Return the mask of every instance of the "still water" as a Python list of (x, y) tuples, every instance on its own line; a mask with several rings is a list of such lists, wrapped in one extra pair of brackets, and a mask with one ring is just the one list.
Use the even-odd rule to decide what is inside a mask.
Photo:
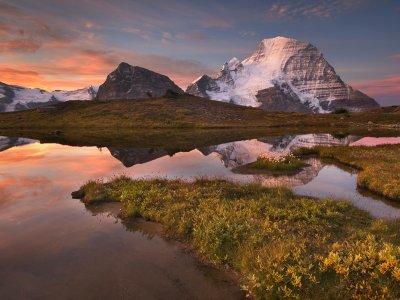
[(317, 145), (372, 146), (385, 143), (400, 144), (400, 137), (384, 138), (354, 137), (336, 138), (327, 134), (297, 136), (265, 137), (204, 147), (184, 151), (157, 148), (75, 147), (57, 144), (42, 144), (34, 140), (4, 137), (0, 138), (0, 223), (0, 299), (108, 299), (112, 298), (147, 299), (237, 299), (244, 298), (238, 284), (231, 275), (204, 265), (192, 254), (184, 251), (182, 245), (163, 239), (161, 228), (156, 224), (147, 222), (121, 223), (116, 216), (119, 208), (114, 204), (88, 209), (81, 202), (71, 199), (70, 193), (90, 179), (109, 179), (114, 176), (125, 175), (135, 178), (158, 178), (193, 180), (199, 177), (222, 178), (243, 183), (257, 182), (266, 186), (290, 186), (297, 194), (346, 200), (367, 211), (375, 218), (400, 219), (400, 209), (392, 204), (376, 197), (362, 193), (356, 187), (356, 174), (313, 158), (308, 159), (306, 167), (295, 175), (271, 176), (263, 174), (241, 174), (237, 168), (256, 160), (259, 155), (272, 152), (285, 154), (299, 147), (311, 147)]

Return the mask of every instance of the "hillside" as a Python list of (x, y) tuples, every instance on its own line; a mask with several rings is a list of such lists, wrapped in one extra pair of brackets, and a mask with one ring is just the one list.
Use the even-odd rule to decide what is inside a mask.
[(267, 112), (257, 108), (245, 107), (206, 99), (194, 96), (173, 94), (165, 97), (148, 99), (103, 101), (70, 101), (31, 110), (4, 113), (0, 113), (0, 128), (4, 129), (9, 128), (45, 128), (62, 130), (66, 128), (84, 128), (89, 129), (101, 128), (105, 129), (126, 128), (233, 128), (282, 127), (290, 128), (295, 127), (341, 128), (352, 127), (374, 127), (378, 126), (397, 127), (400, 123), (400, 108), (381, 108), (362, 113), (322, 114), (315, 114), (276, 112)]

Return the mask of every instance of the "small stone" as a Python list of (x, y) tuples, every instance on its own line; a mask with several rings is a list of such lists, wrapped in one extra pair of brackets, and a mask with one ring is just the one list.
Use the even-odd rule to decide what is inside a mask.
[(53, 134), (58, 135), (63, 135), (64, 133), (64, 132), (60, 130), (56, 130), (52, 132)]

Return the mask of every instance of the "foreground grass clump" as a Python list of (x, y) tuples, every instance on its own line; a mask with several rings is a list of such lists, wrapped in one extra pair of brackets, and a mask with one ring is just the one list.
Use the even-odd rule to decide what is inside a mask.
[(257, 169), (261, 170), (264, 169), (274, 171), (295, 171), (301, 169), (305, 165), (303, 161), (296, 157), (291, 153), (283, 156), (281, 155), (274, 155), (269, 153), (258, 157), (257, 161), (250, 164), (249, 167), (253, 169)]
[(374, 221), (365, 213), (344, 202), (325, 200), (316, 200), (294, 196), (288, 189), (278, 188), (271, 189), (256, 185), (241, 185), (219, 180), (198, 180), (192, 184), (179, 181), (154, 180), (150, 181), (139, 180), (133, 181), (125, 177), (119, 177), (107, 183), (92, 181), (82, 187), (79, 192), (84, 203), (93, 203), (93, 199), (104, 199), (104, 195), (110, 201), (119, 201), (123, 203), (123, 218), (141, 217), (161, 223), (170, 235), (188, 242), (206, 259), (213, 264), (230, 268), (236, 271), (240, 276), (243, 286), (251, 296), (257, 299), (279, 299), (283, 298), (306, 299), (384, 299), (400, 298), (400, 273), (399, 222)]
[(393, 200), (400, 201), (400, 145), (382, 145), (384, 146), (368, 147), (318, 147), (315, 149), (322, 158), (332, 158), (336, 159), (342, 163), (356, 167), (361, 169), (357, 179), (359, 187), (365, 188), (374, 192), (382, 195)]

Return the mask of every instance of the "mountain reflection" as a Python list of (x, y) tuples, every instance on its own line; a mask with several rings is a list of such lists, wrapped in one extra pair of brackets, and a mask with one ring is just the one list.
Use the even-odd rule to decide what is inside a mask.
[[(142, 147), (107, 147), (104, 151), (93, 146), (89, 147), (76, 147), (57, 144), (41, 144), (34, 140), (16, 138), (0, 137), (0, 143), (2, 151), (0, 155), (0, 206), (4, 208), (29, 198), (30, 205), (26, 207), (26, 211), (18, 211), (18, 217), (29, 215), (29, 211), (35, 207), (35, 203), (39, 203), (43, 206), (43, 196), (46, 200), (45, 204), (51, 206), (56, 205), (61, 198), (70, 197), (70, 192), (89, 180), (98, 179), (108, 180), (114, 176), (125, 175), (135, 179), (148, 179), (153, 178), (176, 179), (191, 181), (201, 177), (225, 179), (243, 183), (255, 182), (267, 186), (277, 186), (300, 187), (314, 181), (325, 167), (329, 167), (322, 161), (316, 158), (311, 158), (305, 161), (306, 165), (301, 170), (294, 174), (273, 175), (246, 171), (246, 165), (256, 160), (260, 155), (279, 154), (283, 155), (300, 147), (313, 147), (319, 145), (331, 146), (335, 145), (350, 146), (369, 144), (384, 143), (390, 139), (391, 142), (400, 142), (400, 138), (393, 138), (372, 139), (352, 136), (343, 137), (336, 137), (326, 134), (306, 134), (308, 135), (264, 137), (255, 139), (226, 143), (190, 150), (171, 149)], [(333, 195), (337, 194), (339, 189), (335, 188), (329, 190)], [(354, 184), (354, 194), (357, 194), (355, 182)]]

